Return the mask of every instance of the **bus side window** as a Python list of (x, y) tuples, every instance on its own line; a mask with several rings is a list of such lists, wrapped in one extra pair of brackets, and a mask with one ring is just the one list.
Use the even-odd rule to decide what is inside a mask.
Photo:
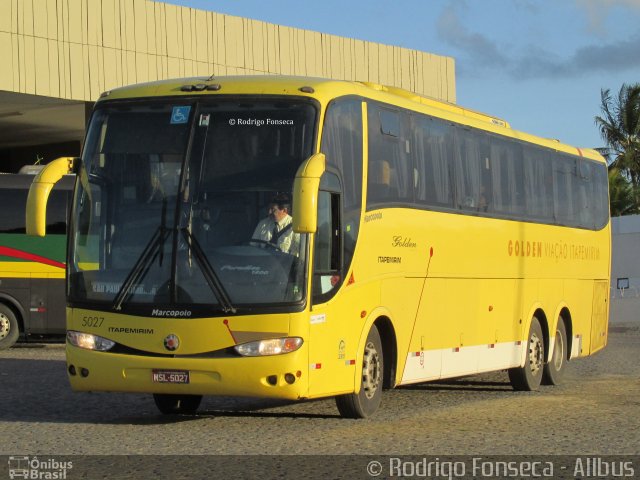
[(369, 126), (369, 174), (368, 179), (367, 202), (368, 209), (384, 207), (396, 203), (412, 203), (414, 186), (413, 169), (411, 156), (412, 148), (412, 139), (410, 134), (409, 117), (405, 112), (393, 109), (388, 109), (372, 102), (369, 106), (368, 116)]
[(318, 227), (315, 237), (315, 244), (314, 267), (313, 286), (314, 302), (317, 303), (328, 300), (334, 293), (335, 288), (341, 283), (342, 264), (341, 257), (342, 252), (341, 239), (340, 212), (340, 194), (320, 190), (318, 198)]
[(71, 192), (67, 190), (55, 189), (51, 192), (47, 205), (47, 231), (46, 229), (47, 234), (53, 234), (66, 235), (67, 229), (68, 208), (69, 208)]
[(28, 188), (3, 188), (0, 189), (0, 203), (3, 207), (0, 211), (0, 233), (4, 234), (8, 233), (19, 234), (25, 234), (25, 211), (27, 199)]

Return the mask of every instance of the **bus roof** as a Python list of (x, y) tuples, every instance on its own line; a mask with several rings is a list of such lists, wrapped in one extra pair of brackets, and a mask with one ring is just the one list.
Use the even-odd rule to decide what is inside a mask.
[(512, 129), (509, 123), (503, 119), (433, 98), (419, 95), (404, 89), (367, 82), (362, 82), (310, 77), (271, 75), (256, 75), (254, 76), (227, 76), (195, 77), (171, 79), (122, 87), (103, 93), (98, 101), (169, 96), (220, 95), (238, 95), (251, 94), (304, 96), (317, 99), (325, 105), (334, 98), (347, 95), (357, 95), (406, 108), (454, 122), (490, 131), (505, 136), (544, 146), (551, 149), (604, 162), (603, 157), (595, 150), (588, 148), (583, 149), (564, 144), (558, 140), (539, 137)]

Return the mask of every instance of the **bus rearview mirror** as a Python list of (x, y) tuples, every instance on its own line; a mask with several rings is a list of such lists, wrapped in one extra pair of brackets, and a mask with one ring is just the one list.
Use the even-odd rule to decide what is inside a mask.
[(317, 153), (308, 158), (299, 168), (294, 181), (293, 198), (293, 230), (297, 233), (315, 233), (317, 229), (317, 219), (318, 197), (320, 179), (325, 170), (325, 155), (321, 153)]
[(49, 163), (35, 176), (28, 193), (26, 212), (26, 231), (27, 235), (44, 237), (46, 233), (46, 208), (49, 195), (54, 186), (64, 175), (73, 173), (78, 160), (76, 157), (61, 157)]

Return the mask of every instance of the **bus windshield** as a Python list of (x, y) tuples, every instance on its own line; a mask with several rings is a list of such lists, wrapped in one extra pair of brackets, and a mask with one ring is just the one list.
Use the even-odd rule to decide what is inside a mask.
[[(97, 109), (89, 126), (76, 193), (68, 278), (70, 302), (104, 304), (104, 309), (123, 310), (148, 307), (156, 309), (199, 306), (213, 311), (234, 312), (239, 308), (298, 304), (303, 300), (308, 237), (288, 231), (289, 241), (284, 244), (259, 239), (256, 226), (269, 214), (273, 198), (290, 198), (295, 174), (299, 166), (313, 151), (317, 110), (313, 104), (302, 99), (248, 98), (237, 99), (192, 100), (172, 99), (161, 102), (113, 102)], [(289, 204), (288, 213), (295, 215)]]

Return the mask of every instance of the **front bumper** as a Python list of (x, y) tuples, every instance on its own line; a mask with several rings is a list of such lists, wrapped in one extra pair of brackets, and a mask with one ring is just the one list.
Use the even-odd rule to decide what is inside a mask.
[[(288, 399), (300, 399), (306, 397), (308, 390), (307, 360), (308, 354), (305, 344), (296, 352), (280, 355), (257, 357), (202, 358), (159, 357), (136, 355), (126, 355), (86, 350), (67, 344), (66, 348), (67, 364), (67, 373), (73, 391), (99, 391), (207, 395), (249, 396)], [(190, 380), (188, 384), (155, 383), (151, 374), (154, 369), (165, 370), (189, 370)]]

